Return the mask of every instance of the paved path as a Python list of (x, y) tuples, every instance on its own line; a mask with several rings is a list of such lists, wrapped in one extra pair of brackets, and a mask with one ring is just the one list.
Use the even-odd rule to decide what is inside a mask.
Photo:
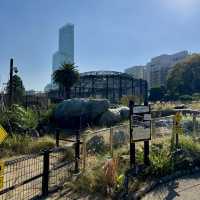
[(199, 173), (192, 175), (175, 180), (161, 186), (160, 186), (153, 191), (149, 193), (144, 197), (143, 196), (142, 200), (200, 200), (200, 173)]

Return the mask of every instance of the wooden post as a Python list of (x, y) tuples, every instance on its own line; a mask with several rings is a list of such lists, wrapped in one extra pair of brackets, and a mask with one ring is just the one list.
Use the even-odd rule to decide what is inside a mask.
[(110, 130), (110, 154), (112, 158), (113, 156), (113, 127), (111, 127)]
[(59, 129), (56, 129), (56, 146), (59, 147), (59, 141), (60, 133)]
[(87, 152), (86, 145), (86, 139), (84, 135), (83, 137), (83, 144), (82, 142), (83, 148), (83, 171), (85, 171), (86, 167), (86, 158), (87, 154), (86, 156)]
[(134, 168), (136, 163), (135, 160), (136, 160), (135, 157), (135, 143), (133, 141), (133, 130), (132, 125), (133, 127), (132, 121), (133, 109), (134, 103), (135, 102), (131, 101), (129, 103), (129, 110), (130, 108), (129, 116), (129, 120), (130, 136), (130, 165), (131, 169), (134, 165)]
[(196, 135), (196, 115), (197, 114), (193, 113), (193, 137), (197, 136)]
[(149, 155), (149, 140), (145, 141), (144, 142), (144, 164), (148, 166), (150, 164)]
[(76, 131), (76, 136), (75, 151), (75, 173), (79, 173), (79, 166), (80, 152), (80, 135), (79, 131), (80, 130)]

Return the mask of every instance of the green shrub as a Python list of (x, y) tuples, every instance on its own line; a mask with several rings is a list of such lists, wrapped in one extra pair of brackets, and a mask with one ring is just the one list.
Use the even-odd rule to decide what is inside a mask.
[(200, 99), (200, 93), (195, 93), (192, 95), (192, 99), (195, 101), (199, 101)]
[(99, 135), (96, 135), (94, 136), (88, 141), (86, 145), (87, 149), (88, 152), (91, 153), (96, 153), (100, 154), (105, 152), (107, 148), (106, 147), (105, 141), (103, 136)]
[(1, 113), (3, 117), (3, 119), (1, 119), (1, 124), (8, 130), (6, 131), (11, 131), (15, 133), (21, 133), (21, 134), (27, 129), (35, 129), (38, 123), (38, 118), (37, 114), (30, 109), (27, 109), (27, 110), (22, 107), (18, 105), (14, 104), (11, 108), (10, 110), (7, 110)]

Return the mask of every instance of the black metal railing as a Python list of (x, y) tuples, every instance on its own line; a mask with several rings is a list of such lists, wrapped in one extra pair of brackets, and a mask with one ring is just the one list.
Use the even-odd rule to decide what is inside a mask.
[(24, 156), (13, 160), (7, 161), (5, 163), (4, 171), (2, 175), (4, 180), (3, 183), (3, 188), (0, 189), (0, 200), (7, 200), (7, 199), (11, 200), (13, 199), (18, 200), (27, 199), (25, 200), (32, 199), (36, 199), (47, 196), (49, 192), (53, 191), (59, 187), (63, 185), (64, 182), (72, 176), (73, 167), (74, 165), (74, 161), (69, 161), (65, 159), (66, 153), (65, 148), (53, 148), (55, 149), (46, 150), (40, 153), (33, 155)]

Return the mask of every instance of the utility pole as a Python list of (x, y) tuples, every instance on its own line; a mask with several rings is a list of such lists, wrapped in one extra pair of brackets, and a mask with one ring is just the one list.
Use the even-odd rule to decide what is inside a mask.
[(10, 74), (9, 89), (9, 102), (10, 106), (12, 106), (13, 100), (13, 58), (11, 58), (10, 61)]

